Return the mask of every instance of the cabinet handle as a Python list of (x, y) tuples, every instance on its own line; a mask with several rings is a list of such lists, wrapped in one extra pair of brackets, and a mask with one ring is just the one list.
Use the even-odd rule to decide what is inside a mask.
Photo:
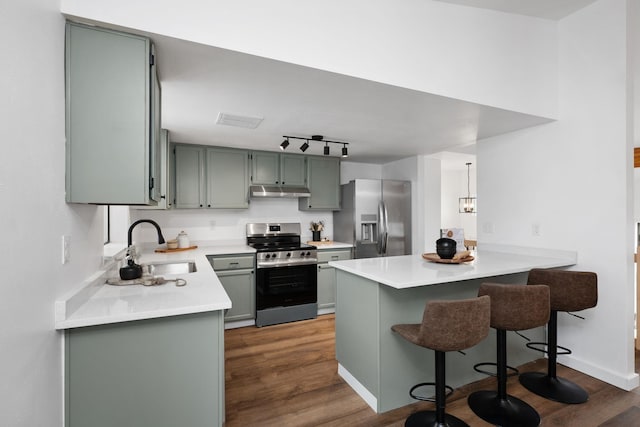
[(339, 256), (331, 256), (331, 260), (338, 260), (339, 258)]
[(212, 206), (209, 204), (206, 206), (210, 208)]
[(201, 204), (198, 206), (203, 207), (203, 205)]

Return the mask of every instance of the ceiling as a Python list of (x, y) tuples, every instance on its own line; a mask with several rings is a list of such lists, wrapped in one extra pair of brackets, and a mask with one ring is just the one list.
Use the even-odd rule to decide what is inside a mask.
[(598, 0), (435, 0), (438, 1), (482, 8), (491, 9), (509, 13), (519, 14), (543, 18), (553, 20), (559, 20), (584, 7)]
[[(477, 140), (549, 122), (546, 118), (528, 115), (287, 63), (153, 34), (148, 34), (156, 43), (159, 74), (162, 85), (162, 125), (170, 131), (172, 141), (178, 142), (277, 151), (284, 135), (304, 137), (320, 134), (329, 140), (349, 143), (349, 161), (381, 164), (411, 156), (452, 152), (452, 155), (440, 154), (444, 162), (463, 163), (473, 157)], [(537, 16), (549, 19), (558, 19), (591, 3), (596, 0), (437, 0), (446, 2)], [(262, 118), (261, 124), (254, 129), (215, 124), (220, 113)], [(322, 154), (324, 143), (312, 142), (305, 154)], [(302, 141), (292, 140), (287, 151), (300, 153), (299, 146)], [(338, 155), (341, 145), (330, 145), (332, 155)]]

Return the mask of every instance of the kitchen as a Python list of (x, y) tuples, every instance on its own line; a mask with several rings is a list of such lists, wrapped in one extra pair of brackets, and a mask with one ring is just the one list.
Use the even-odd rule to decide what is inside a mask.
[[(461, 34), (473, 34), (474, 41), (497, 47), (479, 60), (476, 44), (468, 48), (455, 37), (424, 37), (425, 41), (439, 38), (444, 50), (434, 50), (439, 65), (425, 74), (440, 87), (422, 87), (426, 92), (449, 94), (502, 106), (521, 111), (536, 111), (523, 100), (550, 105), (560, 100), (560, 112), (571, 115), (569, 120), (484, 140), (478, 144), (478, 193), (482, 201), (478, 229), (478, 240), (543, 247), (572, 248), (579, 252), (579, 265), (599, 272), (605, 285), (603, 301), (595, 315), (568, 343), (577, 354), (588, 354), (589, 360), (575, 361), (577, 367), (627, 389), (633, 381), (632, 242), (620, 237), (620, 245), (604, 254), (601, 249), (612, 236), (632, 236), (629, 205), (633, 189), (629, 158), (633, 140), (627, 128), (633, 121), (626, 112), (627, 88), (615, 83), (621, 75), (635, 76), (626, 69), (625, 18), (635, 12), (620, 1), (599, 1), (558, 22), (540, 20), (451, 5), (422, 5)], [(60, 337), (53, 333), (53, 301), (70, 292), (94, 272), (102, 256), (102, 215), (96, 207), (64, 204), (64, 95), (62, 61), (64, 46), (64, 20), (57, 5), (45, 2), (8, 5), (12, 19), (3, 29), (6, 41), (21, 33), (18, 51), (10, 51), (16, 68), (6, 68), (4, 108), (8, 109), (6, 153), (0, 190), (4, 200), (11, 201), (11, 210), (2, 210), (2, 233), (12, 244), (3, 248), (3, 263), (7, 268), (7, 283), (19, 284), (2, 289), (3, 299), (14, 302), (4, 312), (5, 323), (12, 325), (4, 340), (14, 351), (3, 355), (3, 376), (10, 387), (3, 391), (3, 413), (9, 425), (46, 425), (62, 418)], [(329, 49), (315, 49), (313, 58), (287, 58), (291, 61), (412, 88), (419, 79), (409, 68), (389, 65), (415, 63), (408, 53), (425, 49), (412, 33), (402, 43), (407, 49), (397, 49), (376, 36), (376, 26), (361, 19), (356, 11), (342, 10), (336, 17), (320, 10), (313, 18), (290, 3), (287, 10), (273, 10), (268, 23), (246, 23), (242, 12), (227, 4), (217, 23), (222, 32), (212, 44), (286, 60), (286, 52), (267, 51), (268, 46), (248, 46), (247, 34), (277, 35), (288, 42), (285, 49), (304, 57), (307, 38), (319, 37)], [(545, 38), (553, 52), (560, 37), (558, 63), (533, 48), (518, 56), (517, 42), (529, 46), (534, 41), (510, 37), (488, 41), (474, 19), (513, 23)], [(72, 8), (80, 5), (63, 2), (68, 12), (131, 27), (136, 15), (127, 1), (102, 8), (109, 18)], [(362, 42), (358, 45), (362, 67), (349, 62), (345, 40), (362, 41), (352, 32), (344, 33), (356, 20), (376, 48), (386, 45), (390, 56), (384, 62)], [(188, 39), (199, 39), (176, 24), (176, 16), (156, 10), (157, 25)], [(546, 64), (559, 78), (543, 84), (509, 61), (522, 61), (523, 67), (549, 76), (535, 64)], [(309, 19), (328, 22), (341, 19), (340, 32), (317, 32), (300, 23)], [(455, 67), (446, 56), (447, 48), (460, 50), (475, 59), (471, 67)], [(71, 263), (60, 264), (60, 235), (71, 235)], [(432, 26), (392, 26), (399, 36), (426, 27), (444, 31), (435, 21)], [(425, 158), (417, 157), (415, 170), (419, 182), (432, 170), (422, 168)], [(600, 336), (608, 336), (614, 352), (595, 346)], [(593, 200), (588, 209), (575, 219), (575, 204)], [(466, 80), (463, 70), (474, 70), (474, 79), (466, 86), (458, 83)], [(540, 237), (531, 237), (531, 223), (542, 224)], [(194, 223), (205, 230), (211, 224), (196, 215)], [(286, 33), (293, 23), (299, 31), (295, 41)], [(144, 30), (162, 34), (162, 30), (146, 21)], [(43, 404), (37, 413), (29, 409), (34, 398)], [(203, 13), (210, 28), (214, 13)], [(427, 214), (433, 207), (426, 204), (417, 207)], [(516, 83), (527, 80), (531, 93)], [(575, 54), (576, 45), (585, 52), (586, 58)], [(39, 31), (24, 34), (35, 22)], [(339, 68), (340, 59), (353, 68)], [(33, 126), (33, 117), (38, 117), (40, 126)], [(452, 17), (453, 9), (464, 25)], [(555, 81), (562, 90), (554, 94)], [(369, 16), (375, 24), (382, 17)], [(345, 53), (339, 58), (332, 58), (336, 52)], [(373, 166), (383, 174), (386, 168)], [(490, 77), (500, 75), (500, 83)], [(283, 44), (274, 42), (272, 50)], [(410, 14), (401, 17), (412, 21)]]

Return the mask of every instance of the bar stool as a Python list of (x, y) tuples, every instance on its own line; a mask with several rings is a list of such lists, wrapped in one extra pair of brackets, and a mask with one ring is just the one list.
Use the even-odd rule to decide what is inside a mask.
[(548, 360), (547, 373), (535, 372), (522, 373), (519, 377), (520, 384), (532, 392), (548, 399), (569, 404), (577, 404), (586, 402), (589, 398), (587, 391), (578, 385), (566, 379), (557, 377), (556, 372), (558, 354), (571, 354), (571, 350), (557, 345), (557, 315), (559, 311), (568, 312), (573, 312), (595, 307), (597, 303), (597, 275), (592, 272), (534, 269), (529, 274), (528, 285), (541, 284), (547, 285), (550, 289), (550, 317), (547, 327), (547, 336), (548, 342), (535, 342), (527, 343), (527, 347), (547, 354)]
[(484, 420), (494, 425), (505, 426), (531, 427), (540, 425), (540, 417), (536, 410), (525, 402), (513, 396), (507, 394), (506, 386), (507, 380), (507, 367), (506, 332), (524, 330), (545, 325), (549, 319), (550, 308), (549, 297), (549, 288), (544, 285), (518, 285), (483, 283), (480, 287), (478, 295), (489, 295), (491, 299), (491, 327), (496, 329), (497, 345), (497, 373), (498, 387), (497, 391), (477, 391), (468, 396), (468, 404), (475, 414)]
[[(489, 331), (490, 309), (490, 299), (487, 295), (477, 298), (458, 300), (431, 300), (426, 303), (421, 324), (395, 324), (390, 328), (403, 338), (416, 345), (435, 350), (435, 383), (420, 383), (411, 388), (410, 395), (415, 399), (435, 402), (437, 411), (419, 411), (409, 416), (405, 423), (406, 427), (444, 426), (455, 427), (469, 427), (466, 423), (458, 418), (445, 413), (446, 397), (454, 390), (445, 384), (445, 352), (462, 350), (474, 346), (485, 338)], [(416, 395), (413, 391), (422, 386), (435, 386), (435, 399)]]

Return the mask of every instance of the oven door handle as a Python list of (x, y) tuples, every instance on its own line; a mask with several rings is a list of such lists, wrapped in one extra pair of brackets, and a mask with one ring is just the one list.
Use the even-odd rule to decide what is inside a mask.
[(276, 264), (265, 264), (261, 265), (258, 261), (257, 265), (258, 270), (259, 269), (272, 268), (276, 268), (294, 266), (301, 266), (316, 265), (317, 263), (317, 259), (313, 259), (315, 260), (310, 260), (307, 262), (284, 262)]
[(251, 269), (234, 269), (236, 270), (231, 270), (215, 271), (216, 275), (219, 277), (226, 277), (230, 276), (243, 275), (249, 273), (253, 274), (255, 270)]

